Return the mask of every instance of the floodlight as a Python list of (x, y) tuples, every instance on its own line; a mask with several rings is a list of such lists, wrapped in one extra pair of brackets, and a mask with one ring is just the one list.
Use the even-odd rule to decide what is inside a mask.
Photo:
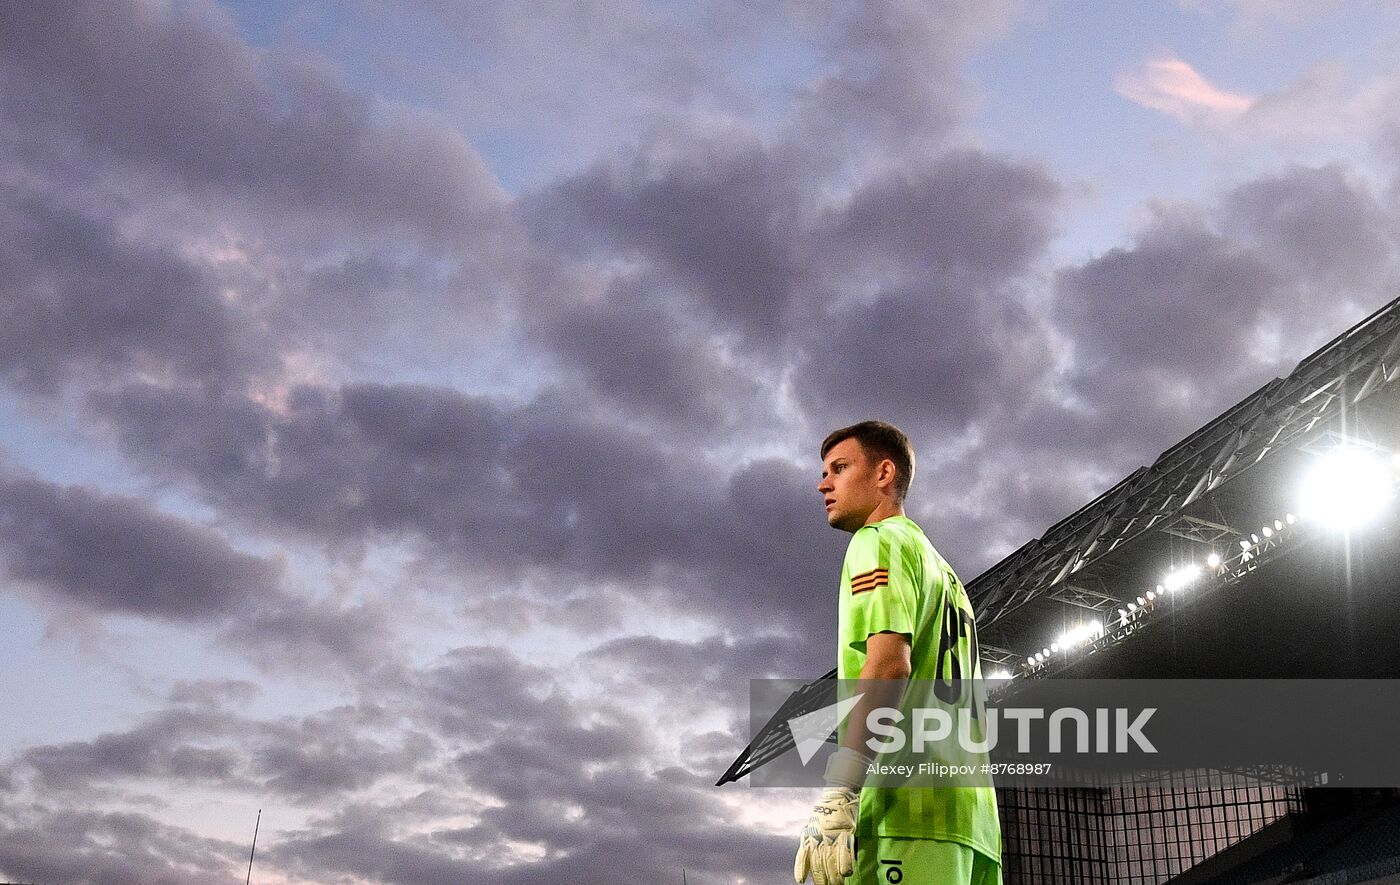
[(1242, 550), (1247, 551), (1250, 549), (1251, 545), (1249, 541), (1243, 539), (1239, 541)]
[(1136, 612), (1138, 605), (1134, 602), (1128, 602), (1127, 608), (1129, 612)]
[(1357, 447), (1342, 445), (1334, 449), (1318, 461), (1304, 483), (1302, 488), (1300, 513), (1307, 518), (1337, 529), (1346, 530), (1363, 524), (1377, 516), (1394, 495), (1395, 476), (1391, 466), (1373, 453)]
[(1037, 662), (1034, 656), (1027, 659), (1027, 666), (1034, 667)]
[(1279, 520), (1275, 520), (1273, 524), (1275, 531), (1281, 531), (1285, 528), (1283, 522)]
[(1129, 612), (1123, 608), (1119, 608), (1117, 611), (1120, 617), (1121, 624), (1126, 624), (1129, 616)]
[(1101, 635), (1103, 631), (1102, 624), (1097, 621), (1085, 624), (1081, 624), (1067, 631), (1060, 637), (1059, 644), (1067, 650), (1076, 647)]
[(1295, 523), (1297, 518), (1293, 513), (1287, 513), (1285, 517), (1286, 522), (1290, 525)]
[(1156, 599), (1156, 593), (1153, 591), (1147, 591), (1146, 595), (1147, 601), (1152, 601)]
[(1183, 587), (1193, 582), (1200, 576), (1201, 570), (1199, 565), (1191, 564), (1169, 574), (1165, 579), (1165, 585), (1169, 590), (1174, 591)]
[(1268, 526), (1263, 526), (1262, 533), (1265, 538), (1271, 538), (1274, 532), (1272, 528)]
[(1012, 674), (1008, 671), (1004, 669), (1000, 669), (993, 672), (990, 678), (996, 680), (1009, 680), (1012, 678)]
[(1250, 539), (1254, 544), (1260, 543), (1260, 537), (1256, 534), (1251, 534)]
[(1041, 649), (1044, 657), (1048, 658), (1052, 653), (1049, 648)]
[(1211, 553), (1207, 559), (1208, 566), (1212, 568), (1217, 568), (1221, 563), (1221, 559), (1219, 555), (1215, 553)]
[(1050, 650), (1052, 653), (1057, 652), (1061, 649), (1059, 643), (1051, 643)]

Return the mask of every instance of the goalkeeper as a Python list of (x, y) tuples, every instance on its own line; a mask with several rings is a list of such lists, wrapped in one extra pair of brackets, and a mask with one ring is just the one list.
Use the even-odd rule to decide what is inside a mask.
[(881, 706), (898, 707), (905, 680), (981, 679), (971, 607), (961, 583), (918, 526), (904, 514), (903, 503), (914, 472), (914, 453), (906, 435), (888, 423), (867, 421), (832, 432), (822, 443), (822, 492), (829, 524), (853, 535), (845, 555), (840, 582), (837, 677), (842, 680), (890, 680), (860, 685), (864, 694), (851, 713), (841, 746), (827, 764), (825, 790), (800, 838), (794, 873), (799, 883), (811, 876), (816, 885), (899, 883), (917, 885), (1001, 885), (1000, 840), (995, 794), (991, 787), (861, 788), (870, 762), (866, 713)]

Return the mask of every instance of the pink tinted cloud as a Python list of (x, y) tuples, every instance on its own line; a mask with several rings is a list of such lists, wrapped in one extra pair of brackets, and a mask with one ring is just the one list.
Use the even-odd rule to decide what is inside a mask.
[(1186, 122), (1234, 117), (1248, 109), (1254, 101), (1250, 96), (1225, 91), (1212, 84), (1187, 62), (1174, 56), (1168, 55), (1146, 61), (1139, 71), (1121, 74), (1115, 79), (1114, 88), (1120, 95), (1142, 106), (1168, 114)]

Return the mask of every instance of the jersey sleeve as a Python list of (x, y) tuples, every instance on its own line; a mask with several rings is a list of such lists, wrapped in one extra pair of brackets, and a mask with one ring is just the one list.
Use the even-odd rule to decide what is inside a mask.
[(844, 568), (849, 579), (842, 590), (849, 595), (844, 601), (848, 612), (848, 627), (845, 638), (853, 649), (864, 654), (868, 637), (874, 633), (889, 632), (904, 634), (912, 643), (918, 609), (920, 580), (918, 556), (897, 532), (867, 525), (855, 533), (846, 554)]

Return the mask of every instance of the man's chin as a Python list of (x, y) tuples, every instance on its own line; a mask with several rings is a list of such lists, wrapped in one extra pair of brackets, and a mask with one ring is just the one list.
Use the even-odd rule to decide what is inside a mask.
[(844, 531), (850, 532), (855, 530), (847, 526), (850, 521), (848, 516), (835, 512), (828, 512), (827, 516), (828, 524), (832, 527)]

